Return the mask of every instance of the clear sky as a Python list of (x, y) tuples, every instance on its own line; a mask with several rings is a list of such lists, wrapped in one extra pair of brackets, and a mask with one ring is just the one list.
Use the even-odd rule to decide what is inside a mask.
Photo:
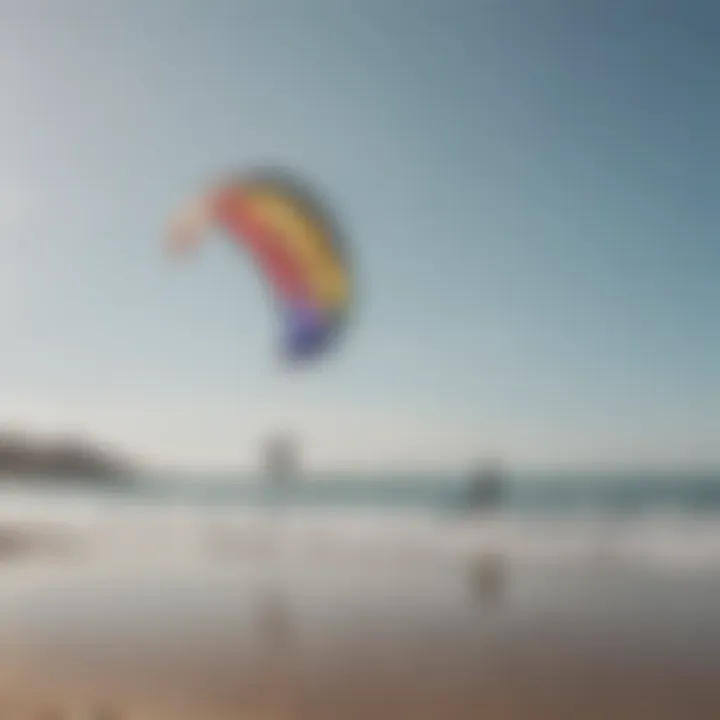
[[(167, 464), (254, 464), (259, 438), (274, 428), (292, 429), (304, 440), (308, 461), (318, 466), (430, 468), (461, 465), (474, 456), (495, 452), (516, 465), (720, 463), (720, 179), (720, 11), (713, 2), (685, 0), (247, 0), (0, 0), (0, 420), (39, 429), (85, 430)], [(294, 166), (325, 191), (348, 227), (359, 278), (357, 317), (337, 353), (323, 367), (287, 376), (273, 360), (277, 329), (265, 285), (248, 260), (218, 240), (182, 266), (167, 263), (159, 243), (169, 212), (213, 174), (268, 161)]]

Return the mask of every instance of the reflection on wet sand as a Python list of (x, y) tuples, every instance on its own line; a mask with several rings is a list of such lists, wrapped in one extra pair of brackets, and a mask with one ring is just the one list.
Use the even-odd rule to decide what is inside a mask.
[(467, 575), (468, 579), (468, 587), (471, 598), (481, 605), (497, 607), (501, 605), (508, 588), (509, 578), (508, 560), (498, 553), (489, 553), (472, 560), (468, 563)]
[(4, 527), (0, 526), (0, 561), (5, 561), (38, 557), (64, 557), (76, 555), (80, 552), (82, 545), (66, 532), (45, 527), (25, 527), (15, 524), (11, 524)]
[(270, 562), (229, 572), (89, 576), (85, 571), (4, 602), (0, 619), (0, 696), (31, 709), (13, 717), (36, 717), (54, 707), (65, 719), (110, 712), (125, 718), (154, 717), (399, 718), (515, 718), (647, 720), (720, 717), (720, 692), (718, 688), (720, 581), (704, 574), (670, 575), (619, 571), (534, 571), (513, 567), (513, 594), (505, 594), (505, 577), (496, 558), (478, 572), (481, 603), (468, 598), (468, 574), (459, 566), (427, 570), (373, 565), (305, 564), (274, 566)]
[(290, 607), (287, 599), (282, 592), (277, 590), (264, 592), (258, 599), (254, 623), (263, 646), (272, 652), (281, 652), (288, 653), (292, 651), (295, 631)]

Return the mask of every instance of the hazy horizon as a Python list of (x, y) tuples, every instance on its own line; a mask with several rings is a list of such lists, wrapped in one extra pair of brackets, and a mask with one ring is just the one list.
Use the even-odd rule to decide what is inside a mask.
[[(300, 475), (309, 478), (339, 478), (436, 480), (441, 478), (463, 480), (471, 479), (473, 473), (489, 466), (497, 469), (508, 478), (532, 479), (537, 478), (561, 480), (570, 477), (580, 479), (611, 478), (649, 478), (707, 477), (720, 480), (720, 465), (696, 463), (674, 464), (624, 464), (600, 463), (580, 465), (559, 462), (528, 464), (514, 462), (509, 458), (477, 454), (464, 461), (460, 460), (444, 465), (381, 465), (377, 464), (308, 466), (304, 461), (302, 443), (298, 443), (297, 469)], [(129, 462), (128, 472), (141, 478), (174, 480), (178, 479), (227, 480), (229, 475), (238, 480), (254, 480), (264, 478), (267, 472), (263, 456), (264, 442), (255, 447), (254, 461), (227, 463), (200, 462), (196, 464), (164, 462), (134, 452), (132, 447), (110, 442), (91, 432), (70, 432), (66, 430), (37, 432), (31, 428), (7, 423), (0, 426), (0, 435), (43, 445), (47, 443), (80, 443), (89, 449), (107, 453), (108, 457)]]

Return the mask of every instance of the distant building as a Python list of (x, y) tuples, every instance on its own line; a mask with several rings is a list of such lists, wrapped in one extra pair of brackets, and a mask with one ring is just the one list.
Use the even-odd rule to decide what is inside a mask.
[(268, 440), (265, 446), (264, 465), (266, 474), (273, 482), (284, 482), (296, 479), (300, 471), (297, 445), (292, 437), (284, 435), (276, 435)]

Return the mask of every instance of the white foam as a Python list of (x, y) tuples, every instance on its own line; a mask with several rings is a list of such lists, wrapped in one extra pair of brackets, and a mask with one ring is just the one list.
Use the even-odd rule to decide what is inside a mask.
[(500, 555), (515, 563), (540, 564), (584, 563), (600, 559), (670, 568), (720, 567), (720, 523), (692, 515), (647, 514), (630, 517), (544, 517), (500, 515), (473, 518), (435, 514), (428, 511), (328, 510), (290, 510), (131, 503), (112, 498), (68, 497), (40, 497), (36, 494), (4, 491), (0, 500), (0, 533), (15, 529), (27, 536), (51, 535), (73, 540), (84, 562), (171, 563), (223, 562), (231, 564), (251, 555), (270, 554), (286, 557), (364, 557), (389, 562), (413, 558), (419, 561), (463, 560), (490, 553)]

